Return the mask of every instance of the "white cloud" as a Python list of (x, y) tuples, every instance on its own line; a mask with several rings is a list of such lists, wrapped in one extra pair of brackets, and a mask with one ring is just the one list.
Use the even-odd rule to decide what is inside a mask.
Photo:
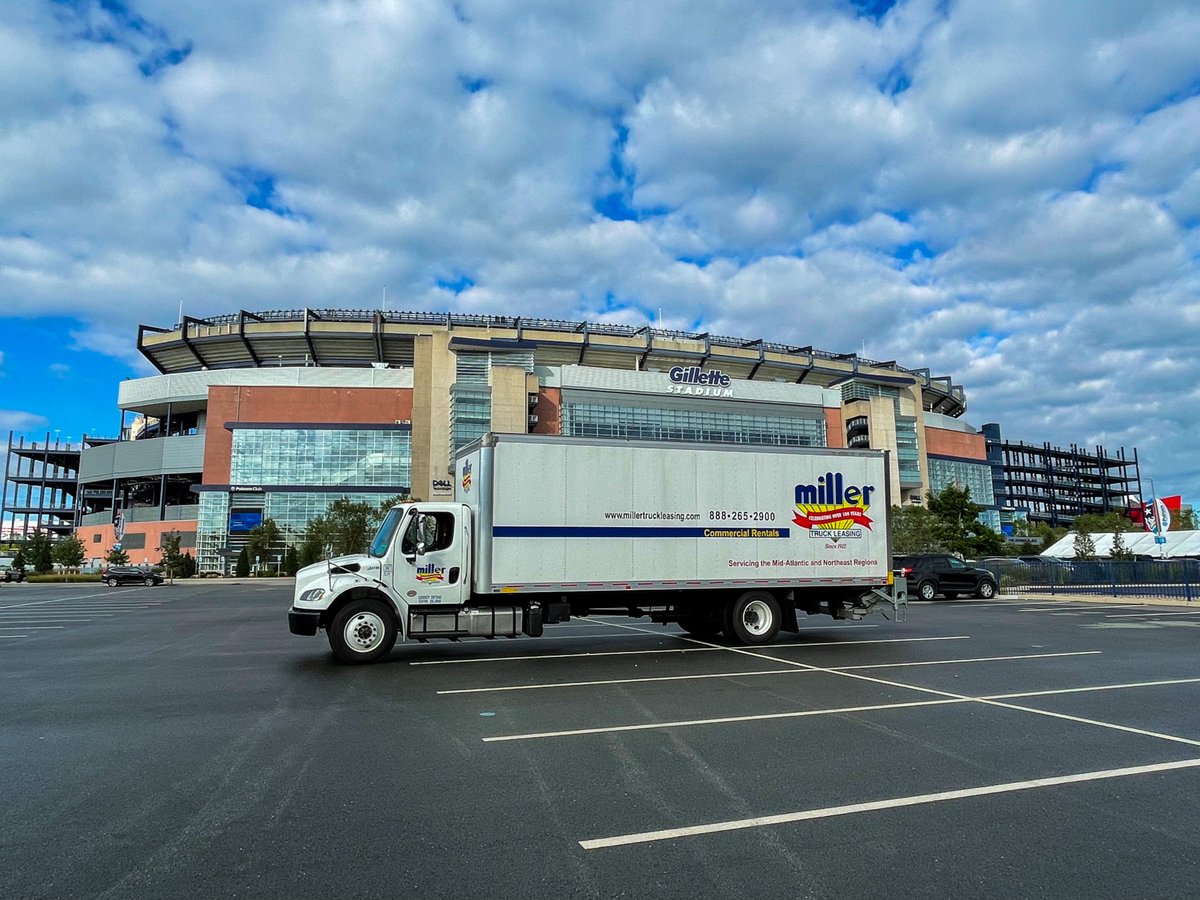
[(0, 315), (67, 315), (83, 322), (74, 344), (135, 362), (135, 325), (174, 323), (180, 302), (195, 316), (246, 309), (375, 306), (386, 284), (390, 305), (637, 322), (660, 318), (669, 326), (776, 339), (928, 367), (966, 386), (972, 422), (1000, 420), (1010, 435), (1035, 441), (1138, 445), (1147, 471), (1200, 495), (1200, 472), (1191, 460), (1199, 423), (1200, 238), (1200, 8), (1187, 0), (1022, 2), (905, 0), (877, 22), (843, 1), (567, 4), (545, 0), (264, 2), (221, 9), (159, 0), (105, 6), (13, 0), (0, 30)]
[(0, 430), (11, 430), (17, 432), (21, 432), (44, 427), (49, 424), (48, 420), (43, 416), (29, 412), (0, 409)]

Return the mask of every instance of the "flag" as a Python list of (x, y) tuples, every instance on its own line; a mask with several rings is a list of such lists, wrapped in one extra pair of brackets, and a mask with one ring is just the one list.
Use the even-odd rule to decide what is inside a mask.
[(1168, 532), (1172, 521), (1172, 513), (1178, 514), (1181, 508), (1182, 495), (1172, 495), (1174, 496), (1156, 498), (1143, 504), (1141, 508), (1131, 508), (1129, 512), (1132, 521), (1142, 524), (1147, 532)]

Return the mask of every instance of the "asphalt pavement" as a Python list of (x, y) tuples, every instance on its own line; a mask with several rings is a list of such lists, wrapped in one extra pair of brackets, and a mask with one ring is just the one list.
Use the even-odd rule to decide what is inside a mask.
[(1200, 607), (1011, 600), (914, 603), (905, 623), (805, 618), (802, 631), (765, 648), (733, 648), (700, 641), (644, 620), (598, 617), (547, 627), (545, 638), (399, 645), (385, 662), (364, 668), (339, 665), (324, 640), (287, 633), (291, 581), (194, 581), (156, 588), (0, 584), (0, 898), (320, 897), (422, 898), (709, 897), (1183, 897), (1200, 890)]

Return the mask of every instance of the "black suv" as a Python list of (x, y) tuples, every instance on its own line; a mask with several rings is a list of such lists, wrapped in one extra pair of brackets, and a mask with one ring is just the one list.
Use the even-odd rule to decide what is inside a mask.
[(932, 600), (939, 594), (951, 601), (961, 594), (970, 594), (983, 599), (989, 599), (996, 595), (997, 585), (994, 575), (987, 570), (970, 566), (951, 554), (922, 554), (902, 556), (895, 559), (895, 568), (902, 571), (906, 579), (909, 595), (915, 595), (924, 600)]
[(113, 565), (108, 567), (104, 574), (104, 582), (110, 586), (139, 583), (149, 586), (154, 586), (162, 584), (164, 580), (162, 576), (148, 569), (132, 566)]

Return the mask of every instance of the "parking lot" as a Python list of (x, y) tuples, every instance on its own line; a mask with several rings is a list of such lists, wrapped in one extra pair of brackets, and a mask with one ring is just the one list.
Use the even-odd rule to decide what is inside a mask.
[(0, 597), (0, 897), (948, 897), (1171, 897), (1195, 895), (1200, 870), (1200, 607), (1008, 600), (914, 603), (906, 623), (806, 618), (803, 631), (764, 648), (725, 647), (636, 619), (596, 617), (548, 627), (545, 638), (399, 645), (385, 663), (356, 669), (336, 664), (324, 640), (287, 633), (290, 580), (236, 583), (205, 581), (157, 587), (4, 585)]

